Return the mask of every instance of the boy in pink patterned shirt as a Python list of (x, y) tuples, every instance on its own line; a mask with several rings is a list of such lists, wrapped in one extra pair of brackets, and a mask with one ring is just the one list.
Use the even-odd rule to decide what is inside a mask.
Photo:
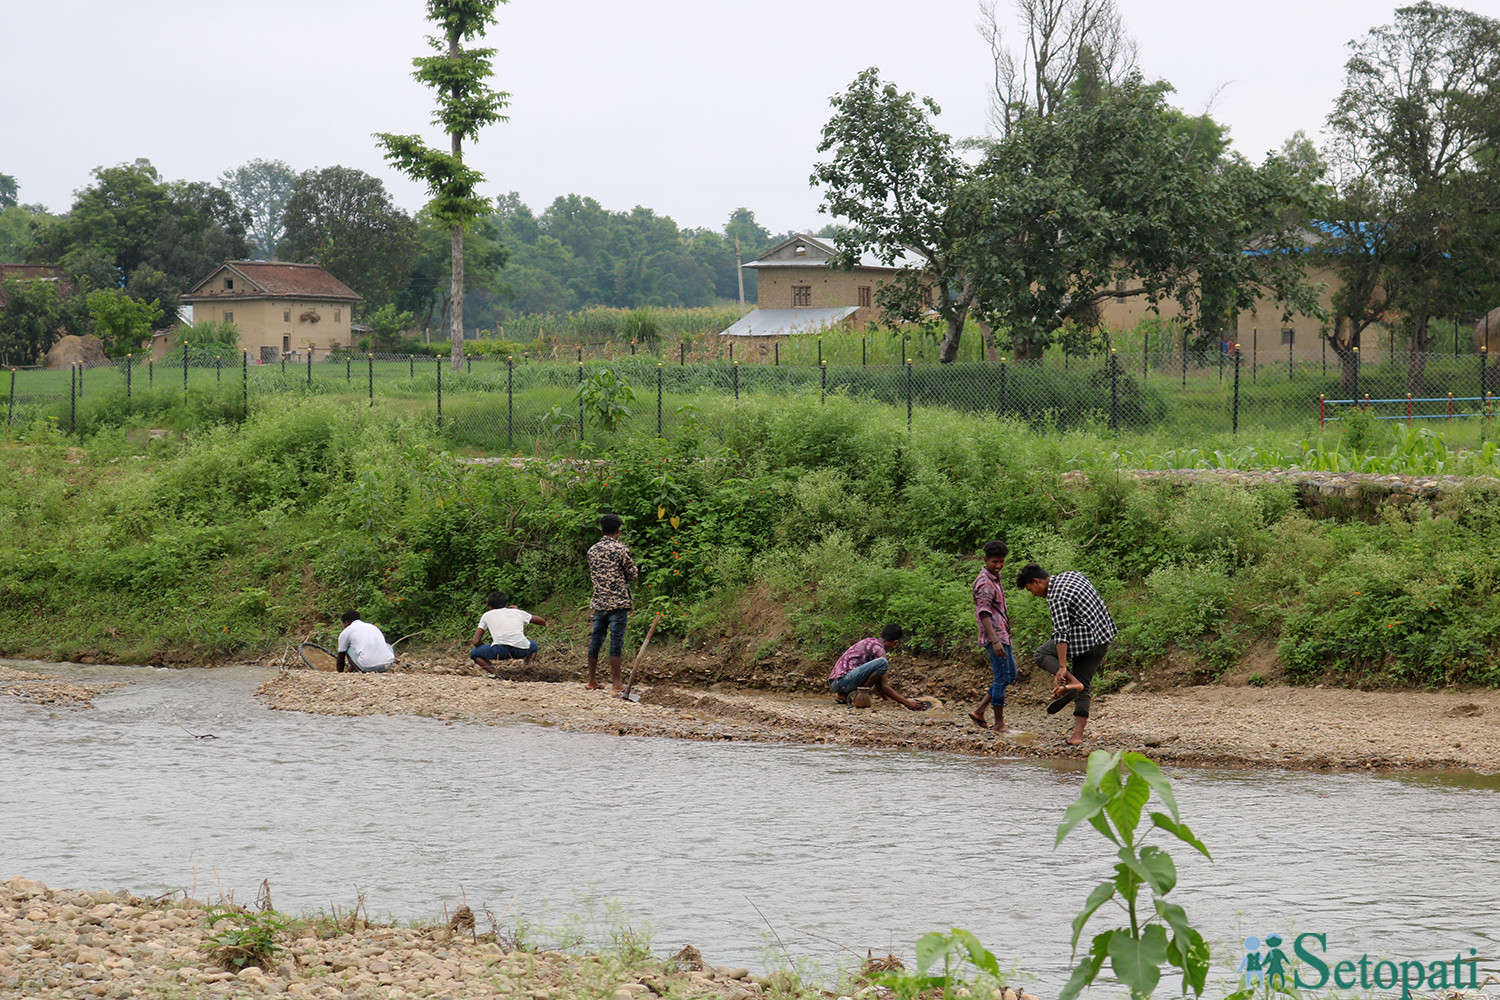
[(908, 699), (890, 685), (885, 676), (889, 665), (886, 657), (887, 645), (893, 646), (903, 638), (903, 631), (899, 625), (892, 623), (884, 627), (880, 636), (861, 639), (849, 647), (839, 658), (829, 675), (829, 682), (839, 704), (849, 704), (849, 694), (859, 687), (871, 683), (883, 698), (900, 703), (910, 710), (921, 711), (932, 707), (929, 701)]
[(1012, 732), (1004, 723), (1003, 714), (1006, 687), (1017, 678), (1017, 668), (1012, 652), (1005, 593), (1000, 577), (1008, 552), (1008, 546), (1001, 540), (992, 540), (983, 546), (984, 564), (973, 585), (979, 643), (986, 653), (992, 669), (992, 685), (970, 717), (976, 725), (987, 728), (986, 710), (993, 706), (995, 715), (994, 731), (1002, 735)]

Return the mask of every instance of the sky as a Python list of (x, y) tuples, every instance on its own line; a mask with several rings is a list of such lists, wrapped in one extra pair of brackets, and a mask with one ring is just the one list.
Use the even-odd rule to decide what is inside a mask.
[[(828, 222), (808, 181), (830, 100), (870, 65), (903, 89), (933, 97), (944, 110), (938, 125), (956, 137), (984, 134), (991, 67), (988, 49), (976, 31), (977, 0), (772, 0), (731, 4), (718, 0), (514, 0), (500, 6), (486, 44), (496, 49), (494, 87), (510, 92), (509, 121), (487, 129), (465, 157), (486, 175), (490, 194), (514, 191), (537, 212), (563, 193), (590, 196), (612, 211), (642, 205), (687, 227), (721, 228), (733, 210), (744, 205), (772, 232), (817, 228)], [(86, 0), (5, 1), (0, 26), (0, 171), (18, 179), (21, 200), (64, 212), (98, 166), (149, 158), (166, 179), (209, 180), (253, 158), (282, 159), (298, 170), (343, 164), (384, 179), (398, 204), (413, 212), (427, 200), (424, 190), (386, 166), (370, 135), (376, 131), (419, 133), (440, 144), (429, 93), (409, 75), (430, 31), (422, 0), (136, 0), (128, 5)], [(1210, 107), (1242, 153), (1256, 162), (1300, 128), (1317, 137), (1341, 85), (1348, 41), (1393, 18), (1390, 0), (1117, 0), (1146, 75), (1175, 85), (1174, 103), (1193, 114)], [(1500, 0), (1467, 0), (1467, 9), (1500, 18)]]

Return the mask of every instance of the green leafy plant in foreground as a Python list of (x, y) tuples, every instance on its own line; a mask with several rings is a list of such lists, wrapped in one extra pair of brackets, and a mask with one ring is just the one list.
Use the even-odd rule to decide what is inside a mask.
[[(887, 987), (903, 1000), (909, 1000), (940, 989), (944, 998), (950, 998), (958, 987), (970, 987), (988, 982), (1000, 987), (1006, 983), (1006, 973), (1001, 970), (995, 956), (981, 945), (977, 938), (969, 931), (953, 928), (950, 933), (934, 932), (923, 935), (916, 943), (916, 970), (894, 969), (875, 973), (870, 976), (870, 981)], [(972, 979), (964, 977), (965, 966), (972, 968), (977, 975)], [(941, 975), (933, 969), (940, 959), (942, 963)]]
[[(227, 969), (239, 970), (252, 965), (264, 968), (283, 948), (276, 940), (278, 935), (286, 931), (288, 925), (282, 915), (273, 910), (250, 912), (230, 904), (210, 905), (206, 911), (207, 926), (215, 932), (207, 937), (200, 947), (211, 955)], [(228, 926), (219, 928), (221, 922)]]
[[(1182, 907), (1165, 899), (1177, 883), (1176, 867), (1170, 855), (1159, 847), (1141, 843), (1152, 830), (1162, 830), (1210, 858), (1208, 850), (1181, 821), (1171, 785), (1154, 761), (1140, 754), (1127, 752), (1111, 754), (1098, 749), (1089, 755), (1086, 777), (1078, 800), (1069, 806), (1058, 829), (1055, 847), (1080, 823), (1086, 821), (1118, 847), (1114, 878), (1097, 886), (1073, 922), (1073, 955), (1085, 926), (1103, 905), (1114, 900), (1128, 916), (1129, 926), (1098, 933), (1058, 998), (1072, 1000), (1098, 977), (1107, 958), (1117, 980), (1128, 988), (1134, 1000), (1150, 997), (1160, 980), (1163, 963), (1181, 969), (1183, 992), (1202, 996), (1209, 966), (1209, 948), (1199, 932), (1191, 926)], [(1143, 812), (1153, 791), (1169, 812), (1150, 812), (1151, 827), (1137, 834)], [(1145, 909), (1141, 888), (1149, 889), (1151, 909)]]

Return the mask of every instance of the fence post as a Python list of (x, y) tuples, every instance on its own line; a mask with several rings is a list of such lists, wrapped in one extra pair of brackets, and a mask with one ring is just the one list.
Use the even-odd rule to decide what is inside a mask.
[(679, 345), (679, 362), (680, 366), (685, 365), (685, 355), (686, 341), (681, 341)]
[(733, 362), (733, 389), (735, 402), (739, 402), (739, 361)]
[(189, 343), (184, 340), (183, 347), (183, 374), (184, 394), (185, 400), (187, 396), (189, 372), (188, 364), (189, 348)]
[(1319, 401), (1319, 413), (1320, 429), (1326, 427), (1326, 394), (1320, 394)]
[(409, 355), (409, 376), (414, 378), (414, 355)]
[(1487, 344), (1480, 347), (1479, 356), (1479, 395), (1483, 397), (1486, 387)]
[(12, 425), (13, 419), (15, 395), (16, 369), (12, 368), (10, 374), (10, 386), (7, 423), (8, 428)]
[(1149, 331), (1143, 331), (1143, 381), (1148, 377), (1149, 371)]
[(127, 400), (131, 399), (132, 367), (133, 369), (133, 355), (127, 354), (126, 377)]
[(1410, 428), (1412, 421), (1412, 405), (1413, 399), (1411, 393), (1407, 393), (1407, 397), (1406, 422)]
[(466, 373), (472, 373), (472, 355), (465, 353), (465, 369)]
[(656, 409), (657, 425), (657, 435), (658, 439), (663, 437), (662, 413), (663, 399), (663, 365), (659, 362), (657, 368), (657, 405)]
[(307, 386), (310, 390), (312, 386), (313, 361), (314, 348), (308, 347), (307, 362)]
[(584, 438), (584, 422), (585, 418), (582, 385), (584, 378), (584, 370), (581, 358), (581, 346), (579, 349), (579, 359), (577, 373), (577, 381), (579, 388), (578, 394), (579, 400), (578, 433), (578, 439), (581, 443)]
[(1359, 395), (1360, 357), (1358, 345), (1351, 348), (1353, 356), (1353, 390), (1351, 394), (1352, 398), (1357, 399)]
[(1110, 427), (1112, 434), (1118, 431), (1118, 361), (1115, 348), (1111, 348), (1109, 358), (1110, 380)]
[(369, 405), (373, 409), (373, 352), (367, 352), (368, 389), (369, 397)]
[(867, 337), (862, 336), (861, 341), (862, 356), (861, 359), (861, 367), (867, 367)]
[(346, 385), (352, 382), (352, 354), (346, 356)]
[(1252, 382), (1256, 381), (1256, 376), (1258, 364), (1258, 328), (1252, 328), (1252, 364), (1251, 368), (1252, 376)]
[(507, 356), (507, 447), (513, 447), (513, 376), (514, 367), (513, 358)]
[(820, 404), (826, 402), (826, 385), (827, 381), (826, 370), (826, 363), (820, 362), (821, 377), (820, 400)]
[(581, 366), (582, 363), (582, 344), (577, 348), (577, 360)]
[(817, 335), (817, 341), (818, 359), (820, 366), (823, 362), (823, 358), (822, 339), (821, 335)]
[(1002, 419), (1005, 415), (1007, 406), (1007, 392), (1008, 370), (1007, 358), (1002, 357), (1000, 360), (1000, 381), (999, 404), (999, 415)]
[(84, 367), (82, 362), (77, 362), (78, 374), (78, 394), (81, 398), (83, 394), (83, 383)]
[(442, 358), (436, 356), (435, 361), (435, 369), (437, 374), (436, 387), (437, 413), (437, 426), (440, 431), (443, 423), (442, 404)]
[(906, 392), (908, 435), (910, 439), (912, 429), (913, 405), (913, 367), (911, 358), (905, 359), (906, 375)]
[(1182, 387), (1185, 391), (1188, 363), (1188, 333), (1185, 326), (1182, 335), (1182, 370), (1181, 374), (1182, 380)]
[(779, 340), (773, 343), (774, 359), (773, 366), (779, 366)]
[(70, 433), (76, 432), (76, 427), (77, 364), (70, 365)]
[(1232, 420), (1232, 433), (1237, 435), (1239, 409), (1241, 354), (1240, 346), (1237, 342), (1234, 346), (1233, 371), (1233, 397)]
[(221, 355), (216, 355), (215, 361), (216, 381), (216, 385), (222, 385), (222, 359)]
[(732, 362), (734, 359), (734, 342), (731, 340), (728, 345), (728, 352), (729, 358)]
[(286, 366), (287, 352), (282, 350), (280, 360), (280, 372), (284, 377), (286, 370)]
[(242, 420), (248, 420), (248, 352), (242, 352)]
[(1327, 337), (1320, 335), (1320, 340), (1322, 347), (1322, 376), (1326, 378), (1327, 374)]
[(1294, 369), (1293, 342), (1295, 334), (1288, 342), (1288, 360), (1289, 382), (1294, 380)]
[(154, 386), (154, 359), (148, 358), (148, 388)]

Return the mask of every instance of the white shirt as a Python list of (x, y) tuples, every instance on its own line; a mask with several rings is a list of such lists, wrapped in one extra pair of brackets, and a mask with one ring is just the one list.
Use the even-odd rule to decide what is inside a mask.
[(478, 628), (490, 631), (492, 644), (520, 647), (529, 646), (529, 640), (525, 637), (524, 626), (532, 620), (532, 615), (526, 611), (511, 607), (488, 610), (479, 620)]
[(357, 619), (340, 632), (337, 648), (339, 652), (347, 652), (359, 666), (366, 667), (392, 663), (395, 658), (394, 650), (386, 641), (380, 629), (375, 625)]

